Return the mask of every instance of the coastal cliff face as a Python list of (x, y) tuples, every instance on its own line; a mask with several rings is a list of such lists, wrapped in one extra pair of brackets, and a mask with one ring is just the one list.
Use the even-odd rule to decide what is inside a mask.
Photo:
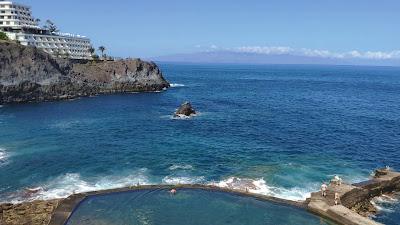
[(162, 74), (157, 65), (152, 62), (146, 62), (139, 59), (112, 61), (98, 61), (57, 59), (37, 48), (24, 46), (10, 42), (0, 42), (0, 104), (4, 104), (16, 102), (26, 102), (56, 100), (67, 99), (106, 93), (121, 92), (143, 92), (160, 91), (169, 87), (169, 83), (163, 78)]

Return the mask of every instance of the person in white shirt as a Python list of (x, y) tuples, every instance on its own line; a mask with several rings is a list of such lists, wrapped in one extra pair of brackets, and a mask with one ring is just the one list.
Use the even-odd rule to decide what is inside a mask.
[(332, 178), (331, 183), (336, 184), (338, 186), (340, 186), (342, 183), (342, 179), (337, 175), (335, 175), (333, 179)]
[(323, 197), (326, 197), (326, 194), (328, 186), (327, 186), (325, 182), (321, 185), (321, 193)]
[(335, 198), (334, 199), (335, 205), (338, 205), (339, 203), (339, 194), (337, 193), (335, 193)]

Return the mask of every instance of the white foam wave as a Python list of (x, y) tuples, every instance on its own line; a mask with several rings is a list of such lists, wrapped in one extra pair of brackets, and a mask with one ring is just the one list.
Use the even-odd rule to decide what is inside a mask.
[(192, 114), (191, 116), (187, 116), (182, 114), (180, 114), (169, 116), (170, 119), (177, 120), (185, 120), (190, 119), (194, 117), (197, 117), (203, 114), (199, 112), (196, 112), (196, 114)]
[(1, 163), (5, 161), (7, 160), (5, 159), (7, 159), (9, 155), (8, 154), (4, 148), (0, 148), (0, 163)]
[[(39, 190), (35, 193), (27, 193), (26, 189), (20, 191), (14, 195), (10, 196), (11, 202), (16, 203), (23, 201), (46, 200), (64, 198), (76, 193), (95, 191), (140, 185), (157, 184), (149, 181), (146, 168), (128, 173), (123, 173), (128, 175), (108, 176), (96, 179), (86, 179), (77, 173), (70, 173), (60, 176), (53, 180), (33, 187), (28, 187), (32, 190)], [(295, 201), (304, 200), (309, 197), (313, 191), (318, 190), (318, 184), (312, 184), (305, 188), (296, 187), (292, 188), (286, 188), (269, 185), (263, 178), (255, 179), (232, 177), (227, 179), (215, 182), (208, 182), (204, 176), (195, 176), (176, 174), (172, 174), (162, 178), (162, 184), (204, 184), (237, 190), (246, 191), (252, 193), (276, 197)], [(169, 167), (170, 170), (190, 170), (194, 168), (191, 165), (177, 164)]]
[(247, 191), (251, 193), (266, 195), (295, 201), (304, 200), (311, 196), (311, 192), (316, 190), (316, 185), (313, 185), (308, 188), (298, 188), (298, 187), (287, 189), (288, 188), (276, 187), (267, 185), (267, 184), (263, 178), (259, 179), (251, 179), (245, 178), (231, 177), (229, 178), (215, 183), (209, 183), (212, 185), (224, 188), (239, 190), (243, 191)]
[(187, 116), (182, 114), (178, 114), (173, 116), (172, 115), (172, 119), (177, 120), (184, 120), (189, 119), (195, 115), (189, 116)]
[(187, 176), (167, 176), (163, 178), (162, 182), (166, 184), (196, 184), (203, 183), (205, 178), (202, 176), (193, 177)]
[(80, 174), (74, 173), (69, 173), (59, 177), (47, 183), (35, 188), (41, 190), (29, 196), (22, 196), (14, 200), (14, 202), (18, 202), (24, 200), (32, 201), (35, 200), (44, 200), (64, 198), (77, 193), (119, 188), (138, 185), (145, 185), (150, 183), (146, 175), (145, 176), (146, 169), (142, 169), (127, 176), (106, 176), (94, 181), (85, 180)]
[(387, 195), (384, 195), (373, 198), (371, 201), (371, 204), (380, 212), (384, 212), (391, 213), (395, 211), (392, 209), (394, 205), (399, 203), (399, 199), (395, 197)]
[(169, 170), (179, 170), (177, 169), (186, 170), (193, 170), (193, 166), (192, 166), (188, 164), (175, 164), (171, 166), (170, 165)]
[(159, 117), (163, 119), (174, 120), (186, 120), (190, 119), (192, 119), (190, 118), (194, 116), (177, 115), (179, 116), (171, 115), (164, 115)]
[(390, 203), (388, 204), (395, 203), (396, 203), (400, 200), (396, 198), (388, 195), (383, 195), (375, 198), (374, 197), (374, 201), (377, 203)]
[(170, 84), (171, 89), (172, 88), (179, 87), (186, 87), (184, 86), (186, 85), (177, 83), (174, 83)]

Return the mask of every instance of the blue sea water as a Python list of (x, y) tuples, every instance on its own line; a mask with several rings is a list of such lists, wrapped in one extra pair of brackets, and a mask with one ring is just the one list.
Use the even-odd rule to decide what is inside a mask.
[(186, 189), (179, 189), (176, 195), (169, 194), (167, 190), (159, 190), (146, 190), (96, 196), (85, 199), (73, 213), (69, 219), (66, 225), (81, 225), (132, 224), (147, 224), (160, 225), (164, 224), (179, 225), (186, 225), (190, 224), (197, 225), (286, 225), (288, 224), (327, 225), (328, 223), (318, 217), (311, 214), (302, 209), (285, 206), (232, 194), (213, 191)]
[[(45, 199), (67, 196), (75, 192), (98, 190), (137, 184), (182, 183), (203, 183), (224, 186), (240, 186), (249, 182), (253, 184), (252, 192), (297, 200), (306, 198), (310, 192), (318, 189), (321, 183), (338, 174), (348, 182), (364, 181), (375, 168), (388, 165), (400, 171), (400, 68), (376, 67), (279, 65), (258, 66), (242, 65), (191, 65), (161, 64), (161, 68), (166, 78), (176, 85), (163, 93), (149, 93), (105, 95), (68, 101), (7, 105), (0, 108), (0, 201), (17, 201), (27, 199)], [(174, 119), (170, 116), (180, 104), (186, 100), (190, 100), (200, 115), (189, 119)], [(400, 220), (400, 211), (388, 212), (376, 220), (392, 221), (394, 217)], [(42, 191), (32, 196), (26, 196), (22, 191), (28, 187), (43, 187)]]

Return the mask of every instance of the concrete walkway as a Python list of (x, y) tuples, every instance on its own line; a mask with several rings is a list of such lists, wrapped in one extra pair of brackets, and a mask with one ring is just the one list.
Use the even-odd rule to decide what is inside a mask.
[[(329, 184), (327, 192), (327, 196), (323, 197), (321, 192), (316, 192), (311, 194), (311, 198), (307, 199), (308, 205), (308, 210), (316, 214), (330, 219), (340, 224), (347, 225), (379, 225), (381, 224), (359, 214), (351, 209), (352, 208), (359, 204), (367, 203), (374, 197), (387, 193), (391, 193), (396, 191), (400, 191), (400, 173), (383, 169), (376, 171), (375, 176), (370, 180), (365, 182), (354, 184), (341, 184), (340, 186), (335, 184)], [(336, 192), (339, 195), (340, 200), (339, 205), (335, 205), (334, 197)]]

